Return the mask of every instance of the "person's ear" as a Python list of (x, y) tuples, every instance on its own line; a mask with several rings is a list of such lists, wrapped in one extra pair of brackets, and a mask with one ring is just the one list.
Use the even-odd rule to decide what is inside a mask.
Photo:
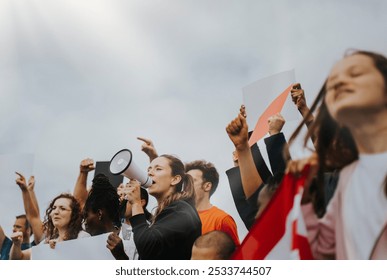
[(103, 211), (100, 209), (99, 208), (97, 212), (98, 218), (98, 220), (101, 221), (103, 217)]
[(176, 186), (182, 179), (183, 178), (179, 175), (177, 175), (173, 177), (171, 181), (171, 185), (173, 186)]
[(203, 185), (203, 190), (206, 192), (210, 192), (212, 188), (212, 183), (210, 182), (205, 182)]

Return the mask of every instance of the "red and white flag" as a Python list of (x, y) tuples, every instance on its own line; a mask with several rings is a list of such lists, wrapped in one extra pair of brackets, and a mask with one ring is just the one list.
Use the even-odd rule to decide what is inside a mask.
[(270, 202), (250, 230), (248, 234), (234, 254), (232, 258), (238, 260), (279, 259), (283, 260), (294, 259), (313, 259), (309, 244), (305, 225), (301, 210), (301, 201), (304, 185), (309, 172), (309, 165), (303, 171), (301, 177), (296, 177), (291, 173), (286, 174), (276, 192)]

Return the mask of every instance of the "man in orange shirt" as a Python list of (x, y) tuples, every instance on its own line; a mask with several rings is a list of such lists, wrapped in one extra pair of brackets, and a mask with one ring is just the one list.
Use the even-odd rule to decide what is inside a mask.
[(232, 217), (224, 211), (211, 204), (210, 198), (217, 188), (219, 181), (219, 175), (215, 167), (212, 163), (202, 160), (198, 160), (186, 164), (185, 166), (186, 172), (193, 177), (196, 198), (195, 205), (202, 223), (202, 234), (216, 230), (222, 231), (228, 234), (233, 240), (236, 246), (240, 245), (238, 236), (236, 223)]

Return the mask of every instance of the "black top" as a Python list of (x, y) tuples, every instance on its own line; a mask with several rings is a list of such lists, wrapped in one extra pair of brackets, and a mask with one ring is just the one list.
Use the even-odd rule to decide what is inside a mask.
[[(243, 188), (239, 167), (234, 167), (226, 171), (235, 205), (239, 214), (247, 229), (250, 229), (255, 220), (255, 216), (258, 210), (257, 199), (259, 192), (263, 186), (263, 183), (254, 194), (247, 200)], [(286, 164), (283, 155), (283, 149), (286, 142), (283, 132), (271, 136), (264, 139), (272, 170), (274, 174), (285, 170)], [(264, 183), (265, 184), (272, 175), (265, 163), (257, 144), (254, 144), (251, 148), (254, 161), (258, 172)]]
[(130, 220), (133, 229), (134, 239), (139, 255), (140, 259), (167, 260), (189, 260), (191, 257), (192, 246), (197, 237), (201, 236), (201, 222), (196, 209), (186, 202), (187, 201), (179, 200), (172, 203), (161, 212), (156, 218), (155, 222), (149, 227), (144, 214), (134, 215)]

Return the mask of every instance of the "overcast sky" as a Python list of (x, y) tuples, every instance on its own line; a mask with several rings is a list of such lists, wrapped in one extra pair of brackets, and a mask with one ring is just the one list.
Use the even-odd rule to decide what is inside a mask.
[[(81, 0), (28, 0), (0, 0), (0, 154), (34, 154), (32, 173), (36, 176), (36, 192), (43, 212), (52, 198), (61, 192), (72, 191), (79, 169), (79, 162), (87, 156), (97, 160), (109, 160), (118, 149), (129, 148), (134, 152), (135, 162), (145, 170), (148, 164), (146, 156), (140, 151), (141, 144), (135, 137), (140, 136), (152, 138), (159, 152), (177, 154), (184, 162), (196, 159), (205, 159), (214, 163), (221, 175), (221, 182), (212, 202), (233, 215), (238, 224), (241, 237), (247, 234), (233, 205), (225, 172), (232, 166), (231, 154), (233, 146), (224, 130), (228, 122), (235, 117), (242, 102), (242, 87), (260, 78), (294, 68), (297, 79), (306, 91), (309, 105), (321, 86), (331, 67), (349, 48), (367, 49), (387, 54), (386, 32), (387, 28), (387, 2), (382, 0), (352, 1), (313, 1), (309, 0), (293, 1), (175, 1)], [(15, 215), (23, 210), (20, 192), (12, 181), (17, 177), (10, 173), (11, 183), (4, 179), (0, 191), (0, 222), (8, 234)], [(9, 188), (15, 192), (11, 201), (8, 197)], [(2, 157), (4, 166), (7, 157)]]

